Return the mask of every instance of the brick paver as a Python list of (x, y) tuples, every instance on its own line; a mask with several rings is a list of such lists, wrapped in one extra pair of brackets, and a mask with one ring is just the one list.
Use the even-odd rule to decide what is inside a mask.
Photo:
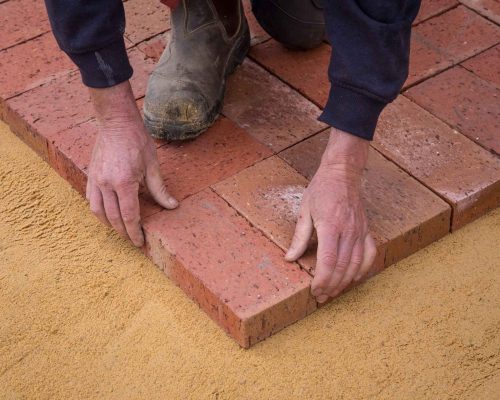
[(375, 147), (448, 202), (453, 208), (452, 228), (456, 229), (468, 223), (492, 209), (500, 205), (500, 159), (478, 145), (434, 116), (401, 95), (397, 100), (385, 109), (380, 119), (374, 143)]
[[(169, 191), (182, 201), (175, 211), (162, 210), (143, 189), (140, 208), (147, 241), (145, 250), (155, 263), (245, 348), (314, 311), (318, 307), (308, 291), (315, 264), (315, 237), (306, 255), (296, 263), (286, 263), (282, 258), (292, 236), (302, 193), (317, 167), (330, 132), (316, 118), (329, 93), (327, 70), (331, 49), (327, 43), (309, 52), (289, 51), (268, 36), (250, 13), (250, 1), (244, 0), (252, 36), (251, 60), (247, 60), (229, 80), (223, 116), (197, 140), (180, 143), (156, 142), (162, 172)], [(362, 191), (370, 226), (380, 250), (371, 275), (469, 222), (500, 204), (500, 158), (484, 148), (498, 152), (498, 45), (500, 41), (496, 3), (489, 1), (424, 0), (413, 32), (408, 97), (400, 97), (383, 112), (369, 156)], [(0, 3), (0, 25), (3, 29), (0, 41), (0, 117), (83, 195), (85, 191), (89, 162), (97, 131), (87, 89), (81, 85), (79, 73), (54, 43), (41, 2), (14, 0)], [(125, 4), (127, 17), (126, 44), (135, 71), (132, 83), (138, 106), (142, 107), (148, 77), (170, 36), (167, 7), (148, 0), (128, 0)]]
[(500, 89), (463, 68), (457, 66), (410, 89), (406, 95), (418, 104), (488, 150), (500, 155)]
[(305, 316), (316, 308), (316, 303), (310, 294), (310, 276), (296, 264), (284, 262), (283, 252), (254, 228), (223, 200), (210, 190), (206, 190), (185, 200), (177, 210), (163, 211), (144, 220), (144, 228), (148, 243), (148, 253), (158, 266), (170, 277), (242, 346), (247, 347)]
[(0, 4), (0, 26), (2, 30), (0, 37), (0, 50), (22, 43), (42, 34), (50, 31), (50, 27), (44, 3), (43, 1), (21, 0), (12, 0)]

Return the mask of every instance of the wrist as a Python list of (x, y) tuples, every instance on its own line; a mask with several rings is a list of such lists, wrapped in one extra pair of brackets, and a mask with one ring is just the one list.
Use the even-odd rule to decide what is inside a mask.
[(321, 166), (330, 170), (348, 175), (361, 176), (367, 163), (369, 147), (369, 141), (332, 127), (330, 134), (329, 141), (321, 160)]
[(127, 81), (108, 88), (89, 88), (90, 95), (95, 111), (97, 121), (99, 125), (108, 128), (118, 127), (121, 125), (141, 121), (142, 125), (142, 119), (139, 111), (137, 107), (130, 83)]

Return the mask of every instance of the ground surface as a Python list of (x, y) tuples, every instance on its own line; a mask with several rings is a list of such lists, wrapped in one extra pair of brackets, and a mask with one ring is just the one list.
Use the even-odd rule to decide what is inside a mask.
[(142, 254), (100, 224), (90, 213), (84, 199), (1, 123), (0, 139), (0, 398), (129, 399), (291, 399), (370, 399), (409, 398), (494, 399), (500, 395), (500, 242), (500, 209), (495, 211), (413, 255), (303, 320), (248, 350), (242, 350)]

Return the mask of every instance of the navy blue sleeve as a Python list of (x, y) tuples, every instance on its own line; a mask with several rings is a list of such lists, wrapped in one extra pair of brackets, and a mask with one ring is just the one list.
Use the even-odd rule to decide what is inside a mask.
[(132, 75), (133, 71), (129, 62), (123, 36), (125, 28), (125, 15), (122, 0), (45, 0), (48, 13), (53, 32), (59, 45), (79, 68), (82, 76), (83, 83), (90, 87), (100, 88), (113, 86), (129, 79)]
[(328, 73), (331, 86), (328, 101), (319, 119), (329, 125), (368, 140), (372, 140), (379, 116), (384, 107), (396, 98), (408, 75), (409, 56), (411, 25), (418, 12), (421, 0), (326, 0), (324, 4), (327, 35), (332, 47), (332, 53)]

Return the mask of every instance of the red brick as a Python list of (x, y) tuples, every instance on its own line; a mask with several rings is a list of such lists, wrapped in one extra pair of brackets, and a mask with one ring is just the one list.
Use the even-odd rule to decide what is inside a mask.
[[(47, 138), (58, 132), (67, 130), (72, 127), (80, 124), (91, 119), (94, 115), (87, 88), (82, 84), (79, 72), (73, 72), (54, 79), (45, 84), (6, 101), (10, 108), (29, 126), (32, 131)], [(148, 76), (154, 65), (151, 60), (147, 59), (138, 49), (132, 49), (129, 53), (131, 62), (135, 71), (131, 81), (136, 97), (144, 96)], [(19, 132), (21, 137), (25, 132)]]
[(494, 86), (461, 67), (457, 66), (434, 77), (410, 89), (406, 95), (418, 104), (488, 150), (500, 155), (500, 90)]
[(500, 159), (473, 142), (406, 98), (400, 96), (397, 100), (389, 105), (382, 113), (373, 144), (380, 151), (448, 202), (453, 207), (452, 229), (456, 229), (477, 218), (500, 204)]
[(288, 86), (251, 61), (247, 60), (242, 65), (229, 80), (224, 105), (223, 113), (243, 128), (254, 137), (277, 152), (327, 127), (317, 120), (321, 110)]
[(168, 7), (163, 4), (158, 0), (130, 0), (124, 3), (126, 15), (126, 28), (125, 35), (132, 43), (136, 44), (157, 35), (170, 29), (170, 12)]
[[(388, 266), (424, 247), (443, 236), (449, 231), (451, 208), (437, 196), (376, 151), (371, 148), (363, 180), (362, 195), (366, 208), (370, 230), (379, 245), (379, 252), (384, 255), (381, 262), (384, 266)], [(321, 155), (328, 141), (328, 135), (325, 131), (283, 152), (279, 155), (310, 180), (319, 166)]]
[(500, 45), (498, 45), (462, 63), (462, 66), (469, 70), (479, 77), (492, 83), (498, 88), (500, 88)]
[(152, 59), (157, 62), (161, 56), (170, 39), (171, 35), (171, 31), (168, 31), (139, 44), (138, 47), (146, 56)]
[(0, 50), (7, 48), (26, 41), (49, 31), (50, 27), (48, 20), (47, 13), (43, 1), (21, 0), (11, 0), (0, 5), (0, 25), (2, 28), (2, 34), (0, 37)]
[(416, 24), (421, 22), (432, 17), (441, 13), (459, 4), (457, 0), (422, 0), (419, 12), (414, 22)]
[(328, 97), (330, 85), (328, 79), (327, 71), (329, 63), (331, 50), (329, 45), (323, 44), (317, 48), (309, 51), (294, 51), (287, 49), (274, 40), (270, 40), (252, 48), (250, 54), (252, 58), (283, 80), (295, 88), (301, 93), (320, 107), (324, 106)]
[(147, 243), (147, 253), (159, 267), (193, 299), (243, 347), (248, 347), (307, 315), (317, 307), (310, 294), (310, 276), (299, 268), (297, 264), (284, 262), (282, 252), (208, 188), (202, 192), (183, 201), (178, 209), (159, 213), (145, 220), (144, 227)]
[(60, 50), (51, 33), (47, 33), (39, 37), (24, 43), (0, 52), (0, 97), (6, 99), (42, 84), (58, 76), (63, 75), (76, 68), (67, 56)]
[(252, 46), (262, 42), (270, 38), (270, 37), (264, 30), (257, 21), (251, 10), (251, 4), (250, 0), (243, 0), (243, 4), (246, 17), (249, 25), (251, 37), (251, 44)]
[(471, 8), (483, 16), (493, 21), (498, 24), (500, 24), (500, 3), (496, 0), (459, 0), (466, 6)]
[(182, 199), (199, 191), (221, 180), (230, 176), (272, 154), (269, 149), (257, 141), (227, 118), (222, 117), (217, 120), (215, 124), (198, 138), (192, 141), (170, 143), (158, 148), (158, 155), (163, 175), (170, 193), (178, 199)]
[(434, 18), (433, 18), (415, 27), (414, 32), (421, 36), (432, 46), (438, 49), (455, 63), (459, 62), (496, 44), (500, 39), (500, 29), (490, 22), (482, 18), (475, 13), (462, 6), (460, 6)]

